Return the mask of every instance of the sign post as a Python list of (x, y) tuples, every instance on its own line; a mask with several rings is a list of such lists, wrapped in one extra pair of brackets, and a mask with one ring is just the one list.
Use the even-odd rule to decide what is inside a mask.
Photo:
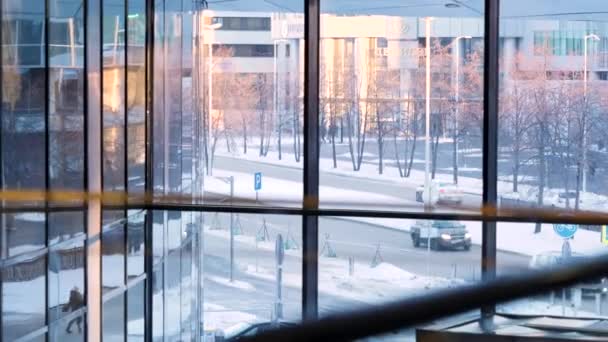
[(254, 189), (256, 193), (256, 203), (257, 203), (259, 198), (258, 194), (259, 192), (262, 188), (262, 173), (260, 172), (256, 172), (254, 175)]
[[(566, 224), (554, 224), (553, 228), (556, 234), (564, 239), (561, 252), (562, 262), (566, 262), (571, 257), (572, 253), (571, 248), (569, 243), (569, 239), (573, 238), (578, 228), (578, 225)], [(562, 314), (565, 315), (565, 305), (568, 291), (565, 287), (562, 291)]]
[(276, 268), (276, 290), (274, 322), (278, 322), (283, 316), (282, 303), (282, 271), (284, 256), (284, 246), (282, 234), (278, 234), (276, 238), (275, 250)]

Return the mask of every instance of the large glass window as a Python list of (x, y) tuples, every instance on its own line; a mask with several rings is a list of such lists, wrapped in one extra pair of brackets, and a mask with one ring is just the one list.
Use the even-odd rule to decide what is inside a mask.
[(204, 216), (203, 258), (204, 262), (204, 313), (203, 318), (205, 335), (223, 334), (227, 336), (253, 323), (278, 321), (296, 321), (301, 319), (302, 249), (301, 218), (297, 216), (229, 214), (209, 213)]
[[(499, 136), (498, 185), (501, 206), (605, 211), (607, 198), (606, 185), (606, 147), (604, 130), (608, 122), (604, 102), (606, 86), (602, 73), (607, 67), (605, 38), (608, 34), (606, 19), (596, 13), (603, 11), (599, 2), (585, 1), (577, 5), (565, 3), (554, 9), (552, 1), (536, 1), (532, 7), (502, 2), (501, 15), (501, 43), (499, 110)], [(535, 18), (526, 18), (533, 14)]]
[(48, 106), (49, 162), (49, 177), (50, 187), (57, 190), (66, 189), (80, 190), (84, 188), (84, 53), (84, 11), (83, 0), (58, 1), (54, 0), (49, 7), (49, 54), (48, 58), (49, 70), (47, 85), (49, 92)]
[(46, 266), (46, 255), (38, 253), (8, 265), (3, 265), (1, 277), (2, 295), (2, 341), (11, 341), (44, 327), (46, 320), (46, 284), (47, 278), (45, 264)]
[[(424, 205), (450, 211), (478, 207), (481, 201), (482, 177), (481, 134), (483, 113), (483, 3), (460, 5), (431, 4), (427, 1), (386, 1), (380, 6), (369, 6), (368, 1), (344, 1), (324, 0), (321, 4), (319, 121), (320, 127), (320, 199), (322, 207), (396, 208), (414, 210)], [(431, 51), (427, 57), (426, 47)]]
[[(186, 57), (182, 56), (183, 69), (182, 92), (190, 94), (195, 116), (192, 121), (193, 151), (193, 164), (191, 168), (195, 174), (192, 185), (182, 184), (181, 193), (189, 193), (189, 185), (195, 189), (195, 194), (203, 193), (207, 201), (242, 201), (264, 205), (301, 206), (302, 196), (303, 107), (303, 1), (295, 1), (285, 6), (263, 1), (238, 1), (227, 3), (220, 2), (210, 3), (208, 9), (197, 12), (192, 22), (194, 34), (191, 69)], [(155, 67), (164, 68), (154, 74), (155, 100), (154, 127), (155, 189), (174, 193), (172, 171), (189, 166), (184, 160), (190, 152), (183, 140), (174, 139), (173, 122), (180, 119), (177, 108), (190, 106), (187, 102), (177, 103), (180, 97), (175, 93), (179, 88), (175, 79), (181, 74), (170, 70), (179, 66), (179, 40), (173, 36), (174, 17), (166, 16), (156, 20), (157, 39), (163, 39), (155, 45)], [(189, 121), (185, 110), (181, 118)], [(183, 20), (185, 30), (189, 21)], [(189, 46), (182, 40), (182, 48)], [(167, 14), (173, 10), (166, 7)]]
[[(481, 280), (481, 222), (427, 220), (332, 217), (321, 217), (319, 222), (319, 314), (323, 316), (328, 314), (385, 303), (406, 297), (421, 296), (438, 290), (472, 284)], [(413, 331), (403, 332), (411, 338)]]

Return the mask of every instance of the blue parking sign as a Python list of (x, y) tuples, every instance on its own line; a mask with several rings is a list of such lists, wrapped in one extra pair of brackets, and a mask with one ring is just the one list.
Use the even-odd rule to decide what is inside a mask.
[(262, 186), (262, 173), (260, 172), (256, 172), (254, 176), (254, 187), (255, 191), (257, 191), (261, 190)]
[(556, 234), (565, 239), (572, 238), (576, 232), (578, 228), (578, 226), (577, 225), (567, 224), (554, 224), (554, 230)]

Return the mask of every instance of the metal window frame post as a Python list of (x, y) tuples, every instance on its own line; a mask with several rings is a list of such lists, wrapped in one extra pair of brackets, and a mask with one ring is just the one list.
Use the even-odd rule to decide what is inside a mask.
[[(304, 61), (304, 116), (303, 129), (304, 133), (303, 204), (304, 209), (314, 210), (319, 208), (319, 120), (318, 114), (319, 110), (319, 49), (320, 27), (320, 0), (305, 0), (304, 39), (305, 48)], [(319, 248), (318, 241), (318, 215), (303, 215), (303, 222), (302, 302), (302, 320), (316, 320), (318, 316), (318, 252)]]
[[(485, 0), (484, 39), (484, 90), (483, 147), (483, 194), (482, 205), (488, 209), (497, 207), (497, 175), (498, 127), (499, 51), (499, 12), (500, 0)], [(483, 220), (482, 225), (482, 253), (481, 268), (483, 281), (490, 281), (496, 277), (496, 221)], [(481, 307), (482, 323), (482, 328), (490, 328), (495, 309), (495, 304)]]

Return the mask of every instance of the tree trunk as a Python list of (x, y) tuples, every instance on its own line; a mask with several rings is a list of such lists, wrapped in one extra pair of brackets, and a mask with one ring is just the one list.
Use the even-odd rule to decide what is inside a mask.
[(277, 134), (278, 134), (277, 146), (278, 152), (278, 159), (281, 160), (282, 158), (282, 122), (281, 115), (279, 115), (279, 119), (278, 130)]
[(438, 149), (439, 139), (439, 135), (437, 134), (435, 138), (434, 136), (434, 141), (432, 141), (432, 149), (431, 147), (432, 155), (432, 173), (431, 178), (435, 180), (436, 170), (437, 161)]
[(406, 177), (408, 177), (411, 175), (411, 171), (413, 166), (413, 159), (414, 159), (417, 142), (418, 129), (417, 128), (417, 118), (415, 118), (414, 129), (414, 133), (412, 146), (410, 151), (409, 162), (407, 166)]
[(341, 116), (340, 119), (340, 143), (343, 144), (344, 142), (344, 129), (343, 116)]
[[(540, 145), (538, 149), (539, 155), (539, 179), (538, 184), (539, 188), (538, 195), (538, 207), (542, 209), (544, 202), (544, 192), (546, 173), (546, 169), (545, 162), (546, 164), (545, 155), (545, 130), (544, 125), (545, 124), (541, 123), (540, 131), (540, 137), (541, 141)], [(538, 222), (535, 227), (535, 233), (541, 233), (541, 226)]]
[[(395, 155), (395, 159), (397, 164), (399, 174), (402, 178), (405, 176), (403, 168), (401, 163), (399, 154), (398, 137), (397, 130), (394, 130), (393, 139)], [(406, 145), (404, 157), (405, 159), (407, 155), (407, 143)]]
[(260, 141), (259, 152), (259, 156), (263, 156), (264, 154), (264, 149), (265, 143), (264, 139), (266, 134), (265, 129), (265, 120), (263, 110), (260, 114)]
[(383, 129), (379, 113), (377, 109), (376, 110), (376, 118), (377, 132), (378, 154), (378, 171), (381, 176), (383, 173)]
[(458, 161), (457, 140), (457, 133), (455, 133), (453, 139), (453, 144), (452, 142), (453, 150), (453, 180), (454, 184), (458, 184)]
[(244, 118), (243, 121), (243, 153), (246, 154), (247, 154), (247, 138), (248, 140), (247, 131), (247, 122)]

